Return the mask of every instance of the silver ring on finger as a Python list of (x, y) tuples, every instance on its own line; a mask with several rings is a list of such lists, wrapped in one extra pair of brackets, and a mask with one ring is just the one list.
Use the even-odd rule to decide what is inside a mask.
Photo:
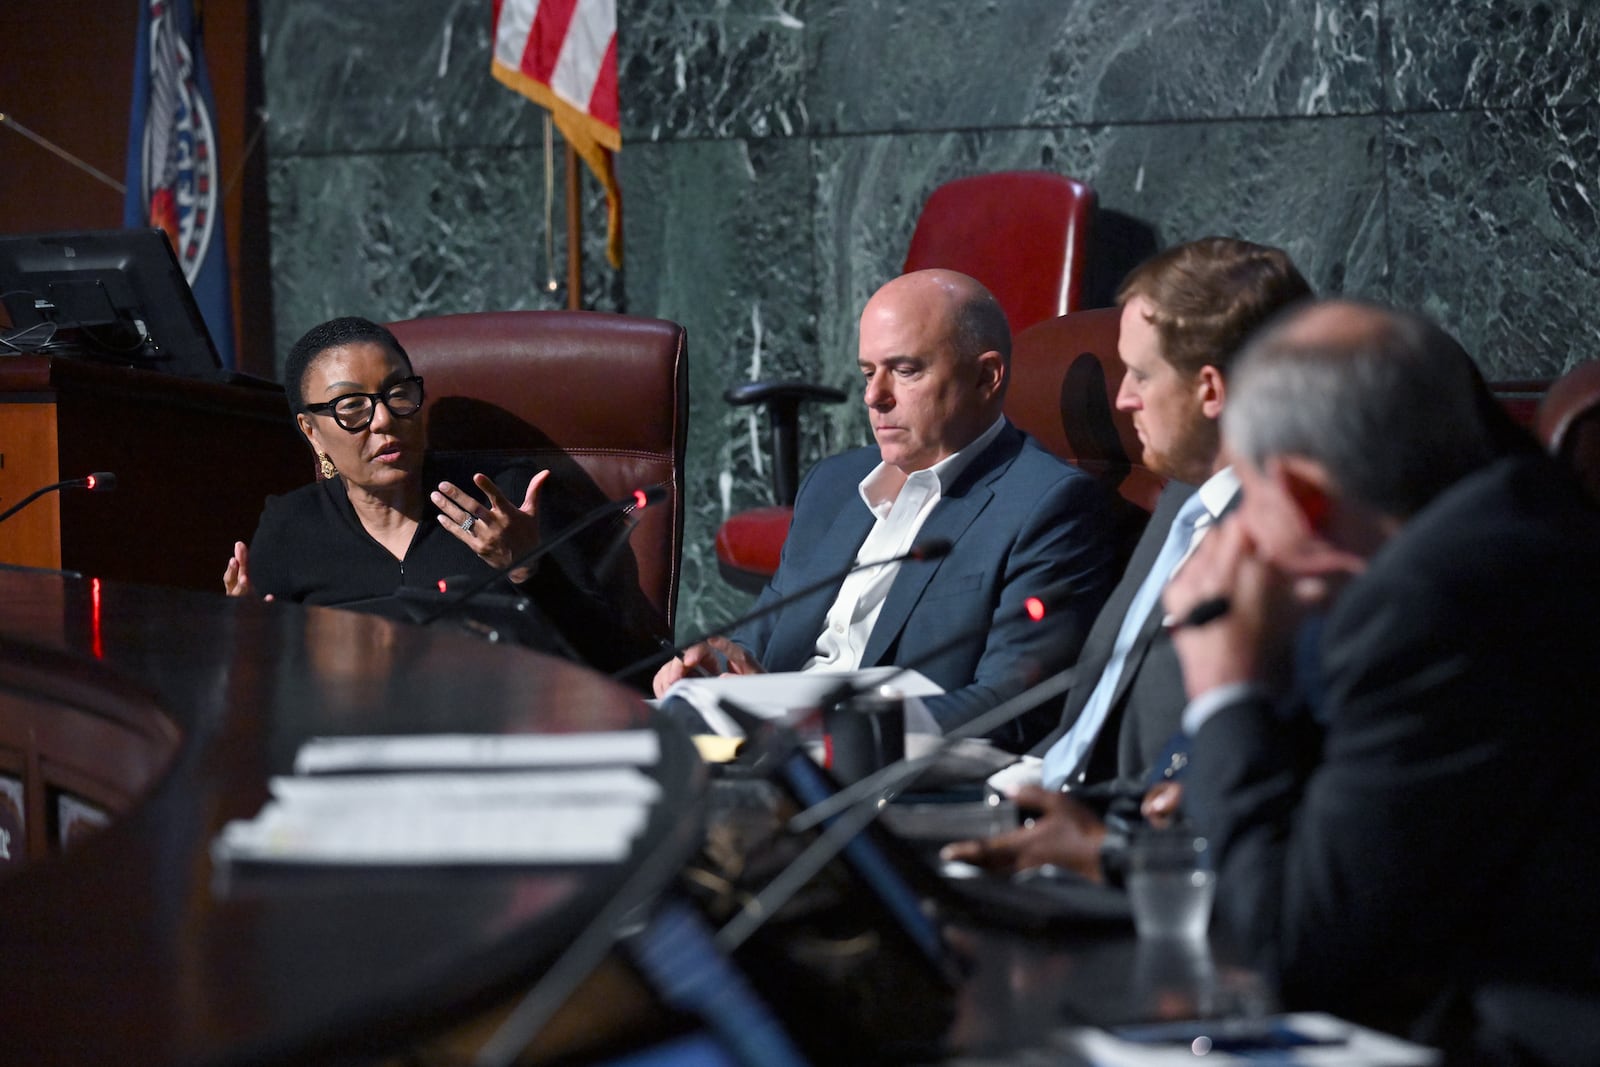
[(459, 523), (460, 527), (464, 532), (471, 533), (478, 520), (477, 516), (473, 514), (469, 514)]

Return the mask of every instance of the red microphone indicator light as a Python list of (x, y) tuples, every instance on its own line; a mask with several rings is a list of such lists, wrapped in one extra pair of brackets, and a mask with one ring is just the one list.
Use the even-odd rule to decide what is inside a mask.
[(1036, 622), (1042, 620), (1046, 614), (1046, 608), (1043, 600), (1037, 596), (1031, 596), (1026, 599), (1024, 604), (1025, 612), (1031, 620)]
[(660, 503), (667, 500), (669, 486), (659, 483), (635, 489), (631, 495), (631, 506), (633, 510), (642, 510), (652, 505)]

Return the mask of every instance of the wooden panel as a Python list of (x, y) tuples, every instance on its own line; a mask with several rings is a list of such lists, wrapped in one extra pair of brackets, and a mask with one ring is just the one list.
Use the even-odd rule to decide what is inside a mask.
[[(58, 480), (56, 405), (46, 402), (0, 403), (0, 511), (9, 508), (33, 491)], [(59, 498), (51, 493), (31, 504), (0, 525), (0, 562), (51, 568), (61, 566)]]
[[(105, 470), (117, 475), (117, 488), (110, 493), (70, 490), (33, 503), (12, 521), (31, 520), (18, 535), (0, 523), (0, 561), (73, 570), (91, 576), (220, 591), (222, 572), (235, 541), (251, 538), (266, 495), (284, 493), (310, 480), (311, 456), (293, 425), (281, 389), (230, 385), (81, 360), (28, 355), (0, 361), (0, 447), (33, 449), (17, 461), (34, 465), (18, 472), (9, 459), (0, 475), (0, 496), (12, 501), (42, 485)], [(43, 411), (54, 421), (46, 435), (38, 421)]]

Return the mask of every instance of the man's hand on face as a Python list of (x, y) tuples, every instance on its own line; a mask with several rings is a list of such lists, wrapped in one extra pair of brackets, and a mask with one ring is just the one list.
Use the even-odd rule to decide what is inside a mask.
[(1099, 852), (1106, 833), (1105, 825), (1095, 813), (1067, 794), (1050, 791), (1038, 786), (1024, 786), (1016, 793), (1015, 802), (1020, 810), (1038, 812), (1017, 829), (991, 838), (956, 842), (946, 846), (940, 854), (943, 860), (968, 863), (996, 873), (1008, 875), (1024, 869), (1049, 865), (1068, 869), (1096, 883), (1103, 881)]
[[(1163, 591), (1163, 605), (1169, 621), (1178, 620), (1172, 637), (1182, 665), (1186, 689), (1191, 698), (1223, 685), (1266, 681), (1276, 666), (1277, 651), (1271, 644), (1275, 627), (1269, 628), (1268, 617), (1279, 613), (1279, 602), (1287, 592), (1287, 580), (1256, 553), (1236, 516), (1229, 516), (1204, 539)], [(1220, 616), (1198, 625), (1185, 625), (1182, 620), (1193, 618), (1197, 607), (1208, 602), (1227, 605)]]
[[(1360, 569), (1360, 560), (1325, 543), (1303, 527), (1292, 541), (1277, 536), (1275, 559), (1269, 559), (1243, 512), (1228, 516), (1201, 544), (1165, 588), (1162, 602), (1169, 620), (1178, 620), (1172, 637), (1182, 665), (1186, 689), (1191, 698), (1219, 686), (1254, 682), (1281, 688), (1289, 679), (1294, 636), (1302, 621), (1328, 601), (1336, 586)], [(1201, 602), (1225, 603), (1225, 612), (1200, 625), (1183, 625)]]

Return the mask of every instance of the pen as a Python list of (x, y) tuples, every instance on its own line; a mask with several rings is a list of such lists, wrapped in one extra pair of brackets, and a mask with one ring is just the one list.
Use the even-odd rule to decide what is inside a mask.
[(1167, 631), (1203, 626), (1224, 616), (1231, 610), (1231, 601), (1225, 596), (1216, 596), (1200, 600), (1182, 617), (1167, 616), (1162, 622)]

